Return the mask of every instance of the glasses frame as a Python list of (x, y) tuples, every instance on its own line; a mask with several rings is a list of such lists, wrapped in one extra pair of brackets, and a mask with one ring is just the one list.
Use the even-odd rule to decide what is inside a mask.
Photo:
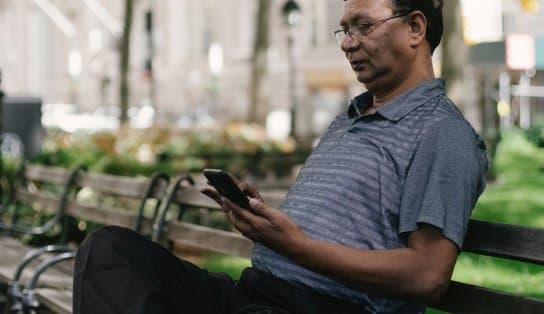
[(349, 37), (350, 39), (356, 41), (360, 40), (355, 36), (366, 36), (372, 32), (376, 28), (380, 25), (390, 20), (397, 18), (404, 17), (411, 13), (402, 13), (386, 17), (372, 22), (362, 23), (357, 25), (349, 26), (348, 30), (341, 29), (334, 31), (335, 38), (339, 44), (343, 43), (345, 39)]

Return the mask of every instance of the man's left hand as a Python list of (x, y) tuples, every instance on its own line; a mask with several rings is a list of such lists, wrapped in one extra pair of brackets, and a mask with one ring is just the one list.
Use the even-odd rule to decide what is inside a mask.
[(297, 224), (287, 215), (281, 211), (266, 205), (263, 201), (256, 198), (250, 198), (250, 203), (251, 209), (245, 209), (223, 197), (222, 199), (223, 207), (229, 219), (233, 224), (244, 236), (256, 242), (259, 242), (273, 249), (286, 255), (290, 255), (296, 251), (297, 243), (303, 240), (305, 236)]

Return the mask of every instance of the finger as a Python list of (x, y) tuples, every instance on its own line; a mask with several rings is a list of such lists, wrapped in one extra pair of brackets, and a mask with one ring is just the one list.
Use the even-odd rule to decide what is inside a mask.
[(249, 210), (245, 208), (243, 208), (239, 206), (235, 203), (226, 198), (223, 197), (222, 200), (226, 207), (230, 210), (238, 217), (250, 223), (251, 225), (257, 218), (258, 220), (258, 216), (257, 216)]
[(250, 231), (250, 225), (241, 217), (236, 214), (236, 213), (232, 211), (225, 212), (228, 219), (235, 228), (241, 232), (242, 232), (246, 233)]
[(242, 188), (242, 191), (247, 195), (252, 198), (256, 198), (262, 201), (264, 201), (261, 195), (255, 187), (245, 182), (244, 182), (241, 188)]
[(218, 205), (223, 206), (223, 202), (222, 202), (220, 194), (215, 190), (214, 189), (205, 187), (200, 190), (201, 193), (209, 197), (215, 201)]
[(272, 219), (273, 210), (260, 199), (256, 198), (250, 198), (249, 201), (250, 206), (252, 211), (257, 215), (265, 218), (268, 220)]
[(250, 234), (252, 234), (252, 229), (250, 225), (243, 218), (238, 216), (235, 212), (231, 211), (230, 211), (225, 214), (234, 227), (239, 231), (245, 236), (251, 239)]

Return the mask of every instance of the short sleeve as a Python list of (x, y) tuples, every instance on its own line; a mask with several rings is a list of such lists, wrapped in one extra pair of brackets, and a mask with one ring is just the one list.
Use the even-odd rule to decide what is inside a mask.
[(399, 234), (405, 235), (418, 229), (418, 224), (423, 223), (429, 224), (441, 229), (444, 236), (461, 248), (467, 228), (469, 217), (476, 202), (485, 187), (485, 175), (488, 164), (486, 154), (485, 145), (469, 124), (462, 120), (443, 120), (433, 125), (423, 136), (415, 152), (405, 180), (402, 193), (399, 217)]

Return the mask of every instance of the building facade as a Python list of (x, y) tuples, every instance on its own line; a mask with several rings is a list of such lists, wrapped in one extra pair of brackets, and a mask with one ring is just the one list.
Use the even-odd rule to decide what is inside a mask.
[[(158, 121), (175, 122), (185, 115), (198, 115), (202, 110), (218, 120), (245, 119), (249, 105), (250, 68), (255, 32), (258, 0), (135, 0), (131, 38), (130, 65), (130, 105), (134, 110), (151, 105), (157, 112)], [(0, 0), (0, 40), (6, 45), (0, 51), (0, 67), (4, 74), (4, 88), (8, 93), (40, 96), (45, 103), (67, 103), (76, 105), (77, 110), (88, 112), (99, 110), (115, 113), (118, 105), (119, 63), (118, 49), (125, 1), (85, 0)], [(294, 52), (296, 97), (300, 111), (315, 111), (309, 123), (300, 123), (311, 129), (306, 132), (317, 132), (329, 117), (344, 108), (346, 97), (361, 90), (333, 36), (333, 30), (337, 28), (342, 8), (341, 2), (326, 0), (299, 0), (303, 19), (295, 31)], [(284, 0), (271, 0), (269, 32), (270, 42), (267, 57), (268, 68), (263, 85), (263, 92), (268, 111), (287, 110), (291, 107), (287, 31), (281, 12)], [(210, 68), (209, 55), (211, 46), (219, 47), (221, 62), (219, 71)], [(146, 29), (146, 15), (152, 11), (152, 72), (149, 71), (149, 33)], [(301, 114), (301, 119), (308, 119), (307, 115)]]

